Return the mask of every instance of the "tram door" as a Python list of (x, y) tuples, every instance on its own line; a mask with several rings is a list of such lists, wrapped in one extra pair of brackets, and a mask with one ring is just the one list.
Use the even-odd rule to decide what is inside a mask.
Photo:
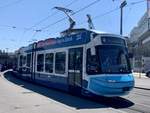
[(26, 77), (29, 79), (31, 79), (32, 75), (32, 66), (33, 68), (32, 63), (32, 53), (28, 53), (30, 54), (27, 54), (27, 58), (26, 71)]
[(32, 52), (31, 65), (31, 80), (34, 80), (35, 78), (35, 69), (34, 71), (35, 65), (34, 66), (35, 61), (35, 54), (36, 53)]
[(34, 78), (33, 77), (34, 71), (33, 70), (34, 66), (33, 62), (34, 63), (33, 61), (34, 57), (34, 53), (32, 52), (28, 54), (27, 55), (27, 64), (26, 71), (26, 75), (29, 80), (33, 80)]
[(69, 54), (68, 69), (68, 76), (69, 90), (72, 94), (73, 93), (79, 94), (81, 92), (82, 84), (82, 69), (83, 65), (82, 67), (83, 61), (83, 48), (81, 47), (79, 48), (75, 48), (69, 49)]

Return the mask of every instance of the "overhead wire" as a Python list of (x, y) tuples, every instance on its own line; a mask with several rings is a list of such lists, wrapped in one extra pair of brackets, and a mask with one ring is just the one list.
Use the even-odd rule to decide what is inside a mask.
[[(42, 19), (30, 27), (29, 29), (33, 29), (32, 28), (37, 26), (38, 25), (39, 25), (48, 19), (52, 17), (57, 14), (57, 11), (55, 11), (55, 12), (48, 16)], [(69, 7), (70, 6), (79, 0), (74, 0), (69, 3), (70, 4), (65, 5), (65, 7)]]
[[(81, 8), (73, 13), (72, 15), (74, 15), (84, 10), (97, 3), (102, 0), (94, 0), (96, 1), (92, 2), (89, 4)], [(42, 31), (49, 27), (50, 26), (52, 26), (66, 19), (68, 17), (65, 17), (47, 26), (42, 28), (43, 29), (39, 29)], [(73, 4), (75, 0), (73, 1), (69, 4), (66, 6), (68, 6)], [(33, 33), (34, 38), (35, 36), (35, 35), (38, 33)], [(78, 0), (76, 0), (76, 1), (77, 1)]]
[[(97, 3), (101, 1), (102, 0), (96, 0), (91, 3), (83, 7), (76, 11), (72, 14), (70, 15), (74, 15), (84, 10)], [(46, 26), (40, 29), (42, 30), (46, 29), (62, 21), (66, 19), (68, 17), (63, 17), (65, 18), (62, 18), (59, 20)]]
[[(97, 19), (101, 17), (105, 16), (114, 12), (120, 9), (120, 7), (117, 7), (113, 9), (102, 14), (94, 16), (92, 19)], [(72, 14), (73, 15), (74, 15), (86, 9), (100, 1), (102, 0), (97, 0), (91, 3), (86, 6), (83, 7)], [(44, 29), (46, 29), (60, 22), (61, 22), (67, 18), (68, 17), (63, 17), (65, 18), (62, 18), (59, 20), (44, 27), (40, 29), (42, 32), (46, 30)], [(126, 5), (125, 7), (127, 7), (135, 5), (146, 1), (147, 0), (139, 0), (141, 1), (131, 2), (131, 3)], [(40, 21), (39, 20), (39, 24), (38, 22), (37, 25), (31, 27), (34, 27), (38, 25), (47, 19), (51, 17), (49, 16), (44, 19)], [(34, 33), (32, 37), (36, 37), (34, 36), (38, 33), (36, 31), (35, 34)], [(33, 42), (33, 39), (29, 40), (31, 41), (27, 41), (29, 42)], [(81, 23), (82, 25), (83, 23), (83, 22)], [(73, 2), (72, 3), (73, 5)], [(85, 20), (84, 22), (85, 23)]]
[[(74, 15), (84, 10), (97, 3), (101, 1), (102, 0), (94, 0), (96, 1), (92, 2), (89, 4), (83, 7), (76, 11), (72, 14), (70, 15)], [(42, 31), (50, 27), (51, 26), (52, 26), (66, 19), (68, 17), (63, 17), (65, 18), (62, 18), (59, 20), (53, 23), (48, 25), (49, 26), (46, 26), (39, 30), (41, 30)], [(34, 38), (37, 33), (35, 35), (35, 32), (33, 36), (34, 36)], [(68, 5), (73, 4), (73, 2), (71, 3)]]
[[(103, 17), (112, 13), (120, 9), (120, 7), (117, 7), (113, 9), (102, 14), (94, 16), (92, 19), (93, 20), (97, 19), (101, 17)], [(143, 2), (145, 2), (145, 0), (138, 0), (140, 1), (132, 2), (131, 3), (126, 5), (125, 7), (128, 7), (139, 4)], [(78, 24), (80, 24), (81, 25), (87, 22), (84, 21)]]
[[(0, 9), (8, 7), (19, 3), (23, 1), (24, 0), (18, 0), (11, 2), (7, 4), (3, 5), (0, 6)], [(14, 26), (4, 25), (0, 25), (0, 27), (4, 27), (16, 29), (14, 28), (24, 29), (28, 29), (26, 28), (21, 28)]]
[[(55, 12), (48, 16), (44, 18), (30, 27), (31, 28), (27, 28), (29, 29), (23, 33), (23, 35), (29, 30), (30, 30), (39, 25), (48, 19), (52, 17), (58, 13), (56, 10)], [(70, 6), (79, 0), (72, 0), (71, 2), (66, 5), (65, 6), (65, 7), (69, 7)], [(37, 30), (35, 30), (34, 31), (32, 38), (36, 36), (34, 35), (37, 35), (38, 31), (37, 33)], [(41, 30), (39, 29), (38, 29), (39, 32)]]
[[(26, 30), (28, 30), (30, 28), (22, 27), (15, 26), (5, 25), (0, 25), (0, 27), (13, 29)], [(32, 30), (34, 30), (33, 28)]]
[[(117, 7), (113, 9), (102, 14), (98, 15), (97, 15), (92, 18), (93, 20), (107, 15), (112, 13), (120, 9), (120, 7)], [(145, 0), (141, 0), (136, 2), (131, 2), (131, 3), (126, 5), (125, 7), (127, 7), (135, 5), (140, 3), (145, 2)], [(79, 24), (81, 24), (85, 23), (85, 21), (84, 21)]]
[[(121, 7), (117, 7), (113, 9), (102, 14), (98, 15), (97, 15), (91, 19), (96, 19), (107, 15), (114, 12), (115, 11), (119, 10), (120, 8)], [(140, 3), (145, 2), (145, 0), (141, 0), (136, 2), (131, 2), (131, 3), (126, 5), (125, 7), (127, 7), (135, 5)], [(86, 23), (84, 22), (86, 21), (79, 23), (81, 24)]]
[[(34, 26), (36, 26), (36, 24), (32, 26), (32, 29), (31, 27), (29, 28), (21, 27), (6, 25), (0, 25), (0, 27), (4, 27), (16, 29), (18, 29), (22, 30), (20, 29), (25, 30), (31, 30), (36, 31), (36, 29), (33, 29)], [(116, 8), (111, 10), (105, 13), (98, 15), (92, 18), (94, 19), (98, 18), (102, 16), (104, 16), (113, 12), (120, 9), (119, 7)], [(71, 15), (74, 15), (79, 12), (85, 9), (94, 4), (96, 4), (94, 3), (101, 0), (97, 0), (95, 1), (90, 4), (89, 4), (86, 6), (78, 10)], [(60, 22), (67, 18), (68, 17), (65, 17), (53, 23), (48, 25), (48, 26), (42, 28), (41, 30), (43, 30), (47, 28)], [(125, 7), (128, 7), (132, 5), (134, 5), (147, 1), (145, 0), (139, 0), (141, 1), (133, 2), (132, 2)], [(12, 5), (19, 2), (24, 1), (22, 0), (17, 0), (17, 1), (9, 3), (10, 4), (4, 5), (7, 6)], [(71, 5), (76, 1), (78, 0), (73, 0), (73, 1), (66, 5), (66, 6), (70, 6)], [(45, 20), (49, 17), (51, 16), (49, 14), (49, 16), (38, 22), (37, 25), (41, 23), (40, 22), (44, 21)], [(81, 25), (83, 23), (82, 21)], [(0, 8), (2, 7), (1, 5)]]
[(12, 2), (11, 2), (7, 4), (0, 6), (0, 9), (8, 7), (14, 5), (23, 1), (24, 0), (17, 0)]

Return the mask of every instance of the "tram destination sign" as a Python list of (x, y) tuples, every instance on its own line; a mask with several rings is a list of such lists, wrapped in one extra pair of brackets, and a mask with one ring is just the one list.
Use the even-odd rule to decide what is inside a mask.
[(114, 44), (121, 45), (125, 46), (126, 44), (125, 45), (125, 40), (120, 38), (114, 37), (101, 37), (101, 40), (103, 44)]

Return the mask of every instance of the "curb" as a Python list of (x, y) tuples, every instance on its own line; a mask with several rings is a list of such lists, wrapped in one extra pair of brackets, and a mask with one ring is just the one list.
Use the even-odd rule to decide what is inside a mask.
[(133, 87), (137, 89), (149, 90), (150, 90), (150, 88), (146, 88), (138, 87)]
[(142, 77), (136, 76), (134, 76), (134, 78), (143, 79), (148, 79), (150, 77), (144, 76), (140, 76)]

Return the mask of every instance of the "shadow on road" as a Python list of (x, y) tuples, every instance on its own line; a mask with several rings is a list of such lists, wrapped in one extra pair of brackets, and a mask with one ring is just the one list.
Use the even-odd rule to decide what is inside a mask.
[[(93, 98), (89, 98), (85, 97), (83, 98), (75, 96), (73, 96), (67, 93), (60, 91), (55, 90), (45, 87), (44, 87), (40, 85), (33, 84), (29, 82), (19, 79), (13, 76), (13, 74), (9, 71), (4, 73), (4, 77), (9, 81), (15, 84), (32, 91), (45, 96), (54, 100), (60, 102), (69, 106), (74, 107), (77, 109), (86, 109), (103, 108), (112, 107), (117, 109), (120, 108), (125, 108), (130, 107), (134, 105), (134, 103), (129, 100), (119, 97), (113, 98), (99, 97)], [(27, 92), (21, 92), (24, 94), (29, 93)]]

